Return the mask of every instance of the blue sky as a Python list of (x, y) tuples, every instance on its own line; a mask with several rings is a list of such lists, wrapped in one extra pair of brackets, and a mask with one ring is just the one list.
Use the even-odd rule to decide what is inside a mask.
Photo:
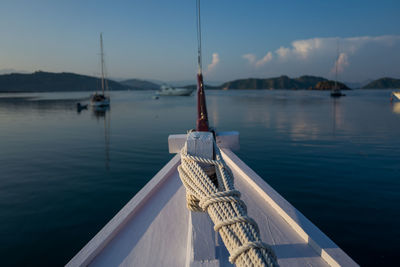
[[(333, 69), (337, 55), (337, 43), (339, 43), (339, 76), (340, 80), (356, 82), (387, 76), (400, 78), (400, 1), (345, 1), (341, 0), (299, 1), (274, 1), (202, 0), (203, 63), (205, 71), (205, 79), (211, 81), (224, 81), (238, 78), (278, 76), (284, 74), (294, 77), (305, 74), (316, 75), (333, 78)], [(2, 0), (0, 4), (0, 71), (5, 72), (9, 69), (28, 72), (39, 70), (59, 72), (64, 71), (95, 75), (99, 74), (99, 33), (103, 31), (107, 69), (109, 77), (153, 79), (170, 81), (195, 79), (196, 67), (196, 33), (195, 0), (87, 1)]]

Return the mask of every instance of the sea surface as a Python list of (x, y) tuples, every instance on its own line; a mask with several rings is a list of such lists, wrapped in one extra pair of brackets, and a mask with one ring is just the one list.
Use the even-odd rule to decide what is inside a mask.
[[(184, 133), (195, 126), (196, 112), (196, 97), (162, 97), (157, 100), (153, 99), (154, 92), (125, 91), (111, 93), (111, 109), (104, 111), (76, 110), (76, 102), (87, 103), (90, 92), (67, 93), (0, 94), (0, 257), (2, 266), (60, 266), (66, 264), (172, 157), (168, 152), (167, 139), (169, 134)], [(347, 96), (339, 99), (330, 99), (329, 92), (270, 90), (243, 90), (237, 91), (206, 91), (210, 123), (218, 131), (240, 131), (241, 150), (236, 154), (325, 233), (358, 263), (364, 266), (397, 266), (400, 244), (400, 103), (390, 103), (390, 90), (357, 90), (346, 92)]]

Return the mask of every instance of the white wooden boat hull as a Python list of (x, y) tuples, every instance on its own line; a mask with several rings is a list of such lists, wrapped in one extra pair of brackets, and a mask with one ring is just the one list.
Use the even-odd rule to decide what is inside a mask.
[(400, 100), (400, 92), (392, 92), (393, 95), (399, 100)]
[[(180, 163), (179, 153), (153, 177), (92, 240), (69, 262), (67, 266), (218, 266), (232, 266), (228, 261), (229, 254), (217, 234), (212, 230), (211, 221), (206, 213), (191, 213), (186, 207), (185, 190), (179, 178), (177, 167)], [(358, 266), (355, 262), (333, 242), (244, 163), (229, 149), (222, 148), (222, 156), (232, 171), (235, 179), (235, 187), (242, 193), (242, 197), (248, 208), (248, 215), (258, 223), (263, 241), (271, 245), (278, 258), (279, 266)], [(220, 142), (224, 148), (224, 141)]]
[(110, 105), (110, 101), (111, 100), (107, 99), (103, 101), (91, 101), (90, 103), (92, 107), (106, 107)]
[(172, 88), (174, 89), (166, 90), (160, 90), (155, 93), (159, 96), (190, 96), (194, 90), (195, 89), (179, 88)]

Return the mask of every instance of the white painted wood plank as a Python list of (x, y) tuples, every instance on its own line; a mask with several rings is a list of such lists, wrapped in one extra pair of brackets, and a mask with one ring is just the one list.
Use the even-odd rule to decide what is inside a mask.
[[(97, 235), (69, 262), (67, 266), (83, 266), (87, 265), (102, 266), (186, 266), (189, 260), (188, 243), (190, 230), (188, 222), (191, 218), (185, 204), (185, 190), (181, 183), (176, 168), (180, 161), (179, 156), (175, 156)], [(260, 227), (263, 240), (271, 245), (276, 252), (280, 266), (325, 266), (329, 263), (333, 266), (358, 266), (350, 258), (316, 227), (284, 199), (235, 155), (231, 150), (223, 149), (222, 153), (225, 161), (233, 171), (236, 186), (242, 193), (242, 199), (246, 202), (248, 209), (248, 214), (256, 220)], [(206, 260), (199, 266), (216, 266), (218, 260), (220, 266), (231, 266), (228, 261), (228, 253), (222, 243), (217, 241), (214, 246), (216, 260)], [(206, 241), (202, 246), (208, 246)], [(197, 263), (193, 261), (192, 266)]]
[(290, 266), (329, 266), (326, 261), (323, 260), (308, 243), (297, 234), (294, 230), (276, 211), (272, 206), (267, 203), (263, 197), (259, 195), (247, 181), (240, 176), (237, 172), (233, 170), (235, 186), (242, 194), (241, 198), (246, 204), (248, 212), (248, 215), (256, 221), (259, 227), (262, 240), (270, 245), (275, 252), (278, 258), (278, 262), (281, 267)]
[(213, 145), (214, 139), (212, 133), (208, 132), (192, 132), (187, 135), (187, 153), (193, 156), (204, 157), (202, 158), (212, 159), (213, 157), (213, 149), (214, 151)]
[(186, 267), (219, 267), (221, 262), (217, 259), (216, 250), (216, 234), (213, 229), (213, 224), (207, 213), (199, 212), (190, 212), (189, 221), (187, 251), (188, 251), (187, 258)]
[(173, 154), (175, 153), (179, 153), (183, 147), (185, 143), (187, 138), (187, 134), (175, 134), (173, 135), (169, 135), (168, 139), (169, 153)]
[[(228, 148), (231, 150), (238, 150), (240, 149), (239, 140), (239, 132), (233, 131), (229, 131), (231, 132), (221, 132), (217, 133), (216, 140), (217, 143), (220, 148)], [(168, 138), (169, 153), (179, 153), (186, 142), (187, 136), (186, 134), (177, 134), (173, 135), (170, 135)]]
[(90, 263), (89, 266), (103, 267), (114, 266), (168, 266), (166, 267), (184, 266), (187, 258), (187, 234), (188, 228), (189, 212), (186, 207), (185, 198), (185, 190), (181, 183), (177, 172), (174, 172), (163, 184), (159, 191), (152, 198), (148, 199), (134, 217), (127, 222), (125, 226)]
[[(206, 267), (219, 266), (219, 262), (216, 258), (216, 247), (215, 240), (216, 240), (212, 222), (207, 213), (201, 212), (190, 212), (189, 220), (188, 222), (189, 226), (188, 241), (187, 245), (188, 255), (187, 267)], [(191, 155), (213, 160), (214, 154), (214, 138), (212, 133), (208, 132), (192, 132), (187, 135), (186, 147), (187, 145), (187, 153)], [(206, 165), (205, 168), (209, 168), (209, 165)]]
[(231, 151), (228, 149), (222, 149), (222, 153), (225, 161), (232, 170), (238, 173), (238, 176), (242, 178), (246, 183), (252, 187), (254, 191), (266, 201), (296, 232), (304, 241), (314, 249), (317, 254), (321, 256), (330, 266), (359, 266), (350, 257), (295, 208), (281, 196), (260, 177), (243, 162)]
[(219, 148), (227, 148), (233, 151), (236, 151), (240, 149), (239, 134), (239, 132), (235, 131), (231, 131), (227, 132), (218, 132), (216, 136), (216, 142)]
[(176, 172), (177, 167), (180, 162), (180, 155), (178, 154), (167, 164), (137, 193), (114, 217), (99, 233), (94, 236), (92, 240), (77, 254), (71, 260), (66, 266), (87, 266), (90, 262), (110, 241), (125, 225), (128, 220), (135, 214), (146, 201), (154, 195), (159, 187), (170, 177), (172, 173)]

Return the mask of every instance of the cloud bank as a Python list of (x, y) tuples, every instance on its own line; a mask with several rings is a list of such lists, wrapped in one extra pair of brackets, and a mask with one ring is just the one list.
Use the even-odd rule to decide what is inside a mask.
[(383, 36), (364, 36), (344, 38), (333, 37), (321, 38), (314, 38), (294, 41), (288, 46), (281, 46), (275, 50), (267, 52), (264, 56), (258, 57), (253, 53), (247, 53), (242, 56), (258, 75), (269, 76), (284, 74), (292, 76), (306, 74), (319, 75), (332, 78), (335, 72), (336, 63), (338, 67), (338, 73), (342, 73), (345, 80), (359, 80), (377, 77), (395, 75), (397, 72), (397, 78), (400, 74), (400, 35), (385, 35)]
[(338, 73), (343, 73), (345, 67), (349, 65), (348, 57), (346, 53), (340, 53), (338, 59), (336, 60), (334, 65), (332, 69), (331, 68), (331, 73), (336, 73), (336, 67)]
[(217, 53), (213, 53), (212, 56), (212, 61), (207, 67), (206, 73), (209, 73), (213, 71), (216, 67), (220, 61), (219, 56), (219, 54)]

